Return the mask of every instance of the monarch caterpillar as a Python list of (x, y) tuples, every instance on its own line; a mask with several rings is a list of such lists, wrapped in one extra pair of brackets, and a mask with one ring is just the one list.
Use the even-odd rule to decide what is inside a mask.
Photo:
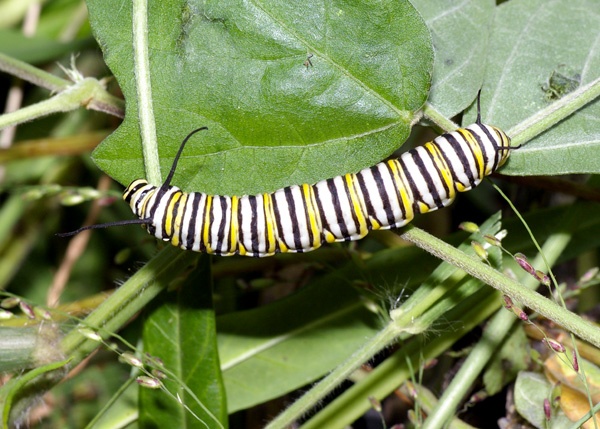
[(150, 185), (145, 179), (135, 179), (125, 190), (122, 197), (130, 206), (137, 219), (84, 227), (60, 236), (69, 236), (86, 229), (128, 224), (142, 224), (150, 234), (184, 249), (226, 256), (237, 254), (257, 257), (270, 256), (279, 252), (304, 252), (316, 249), (325, 243), (361, 239), (371, 230), (396, 228), (408, 224), (416, 213), (425, 213), (447, 206), (453, 202), (457, 193), (470, 190), (505, 163), (510, 153), (510, 138), (501, 129), (481, 123), (478, 96), (478, 116), (474, 124), (439, 136), (432, 141), (408, 151), (397, 158), (382, 162), (360, 171), (320, 181), (313, 185), (308, 184), (288, 186), (269, 194), (234, 196), (209, 195), (201, 192), (186, 193), (170, 184), (186, 143), (194, 133), (208, 129), (204, 127), (192, 131), (182, 142), (167, 178), (161, 186)]

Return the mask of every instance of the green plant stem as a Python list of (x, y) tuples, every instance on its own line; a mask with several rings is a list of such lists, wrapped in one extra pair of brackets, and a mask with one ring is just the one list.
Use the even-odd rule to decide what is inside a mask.
[[(466, 273), (448, 264), (440, 264), (431, 274), (420, 287), (416, 290), (403, 302), (401, 306), (394, 308), (390, 311), (390, 317), (397, 322), (414, 320), (415, 317), (419, 317), (429, 309), (440, 299), (467, 277)], [(464, 242), (458, 247), (463, 251), (470, 254), (474, 254), (472, 246)], [(486, 224), (481, 226), (481, 230), (492, 235), (498, 233), (498, 228), (488, 229)], [(470, 235), (470, 240), (477, 240), (477, 233)], [(495, 223), (499, 221), (499, 216), (494, 214)]]
[(453, 131), (459, 127), (456, 123), (447, 118), (437, 110), (434, 106), (427, 102), (423, 107), (423, 115), (441, 129), (445, 132)]
[(514, 314), (501, 308), (487, 325), (481, 339), (469, 353), (467, 358), (450, 384), (438, 401), (437, 405), (428, 416), (423, 425), (423, 429), (441, 428), (451, 419), (455, 416), (457, 407), (472, 387), (476, 379), (505, 339), (513, 324), (517, 320)]
[[(190, 264), (198, 258), (199, 254), (194, 252), (182, 251), (172, 246), (168, 246), (152, 259), (138, 271), (113, 294), (83, 321), (84, 326), (97, 330), (104, 339), (109, 334), (118, 330), (133, 316), (168, 285), (170, 279), (178, 273), (186, 265)], [(62, 341), (62, 349), (67, 356), (73, 356), (75, 364), (97, 347), (98, 343), (85, 337), (77, 329), (73, 329)]]
[(600, 96), (600, 77), (590, 83), (568, 94), (510, 129), (507, 133), (511, 137), (512, 145), (516, 146), (521, 145), (535, 137), (550, 128), (555, 124), (566, 118)]
[(343, 382), (356, 368), (358, 363), (367, 361), (379, 351), (388, 346), (396, 338), (399, 333), (395, 324), (389, 323), (384, 329), (380, 331), (363, 346), (332, 372), (327, 376), (318, 384), (319, 388), (313, 388), (267, 425), (265, 429), (285, 428), (289, 427), (294, 420), (311, 409), (316, 404), (324, 398), (329, 393)]
[[(102, 303), (101, 305), (82, 321), (81, 325), (92, 329), (105, 339), (122, 327), (151, 300), (167, 287), (171, 280), (189, 265), (196, 261), (200, 254), (195, 252), (184, 251), (172, 246), (167, 246)], [(100, 345), (98, 341), (89, 338), (75, 327), (62, 339), (61, 348), (64, 355), (69, 357), (69, 361), (73, 366), (78, 364)], [(50, 388), (61, 380), (57, 378), (49, 381), (39, 377), (31, 378), (26, 388), (28, 393), (19, 398), (18, 403), (14, 405), (19, 410), (26, 409), (35, 396)], [(12, 379), (2, 387), (2, 391), (11, 391), (21, 378)]]
[[(286, 427), (339, 385), (346, 378), (361, 364), (369, 360), (378, 352), (387, 347), (401, 336), (405, 338), (416, 333), (423, 332), (448, 311), (457, 302), (461, 302), (461, 297), (473, 295), (480, 282), (470, 277), (465, 281), (465, 273), (448, 264), (441, 264), (427, 280), (401, 307), (390, 312), (391, 319), (384, 328), (340, 366), (336, 368), (326, 377), (271, 423), (271, 427)], [(334, 407), (330, 412), (328, 406), (317, 420), (317, 424), (310, 421), (309, 427), (326, 427), (331, 424), (338, 409)], [(499, 215), (495, 215), (481, 227), (483, 231), (492, 233), (498, 230)], [(418, 351), (418, 344), (414, 354), (409, 358), (417, 360), (423, 356)], [(462, 248), (472, 250), (470, 244), (461, 244)], [(407, 368), (403, 376), (410, 374), (411, 370)], [(469, 308), (480, 308), (471, 304)], [(447, 294), (447, 301), (441, 298)], [(365, 400), (363, 405), (369, 403)], [(337, 404), (343, 408), (343, 404)]]
[(92, 78), (85, 78), (69, 87), (51, 98), (4, 115), (0, 116), (0, 129), (13, 125), (29, 121), (55, 113), (72, 111), (77, 109), (82, 106), (88, 106), (89, 102), (105, 90), (98, 81)]
[(130, 389), (135, 389), (138, 387), (134, 383), (136, 378), (132, 376), (127, 379), (119, 388), (113, 395), (102, 407), (90, 422), (86, 425), (85, 429), (93, 429), (98, 422), (107, 414), (111, 407), (119, 401), (126, 393)]
[[(450, 384), (444, 391), (443, 395), (439, 398), (438, 405), (432, 410), (423, 424), (422, 429), (428, 429), (441, 428), (455, 416), (457, 408), (489, 361), (511, 331), (513, 325), (517, 320), (512, 312), (501, 309), (494, 316), (486, 327), (482, 338), (472, 350)], [(534, 266), (538, 266), (544, 262), (543, 254), (550, 266), (556, 262), (571, 238), (560, 233), (552, 236), (547, 240), (542, 251), (533, 262)], [(531, 276), (523, 275), (521, 279), (524, 288), (535, 289), (539, 283)]]
[[(399, 389), (405, 396), (416, 398), (418, 399), (419, 408), (415, 408), (415, 412), (419, 409), (424, 411), (425, 414), (428, 414), (438, 406), (439, 400), (432, 392), (422, 385), (408, 381)], [(459, 416), (454, 416), (447, 427), (453, 429), (476, 429), (475, 427), (468, 424), (461, 420), (460, 420)]]
[(0, 70), (44, 88), (48, 89), (59, 94), (50, 99), (18, 110), (12, 113), (0, 116), (0, 128), (28, 121), (54, 113), (74, 110), (82, 106), (92, 110), (101, 111), (119, 117), (124, 117), (124, 105), (123, 100), (117, 98), (108, 93), (101, 82), (92, 78), (81, 78), (74, 82), (60, 78), (21, 61), (0, 53)]
[(492, 268), (469, 256), (448, 244), (415, 227), (407, 226), (401, 237), (413, 243), (435, 256), (461, 269), (520, 302), (524, 305), (551, 320), (561, 325), (567, 330), (596, 346), (600, 348), (600, 328), (597, 327), (540, 295), (525, 288), (520, 284), (510, 279)]
[(162, 183), (159, 160), (157, 139), (152, 100), (152, 94), (148, 48), (148, 7), (147, 0), (133, 0), (133, 35), (134, 69), (136, 79), (138, 115), (142, 140), (146, 178), (150, 183), (158, 185)]
[(45, 382), (57, 382), (62, 374), (56, 374), (55, 371), (61, 369), (67, 365), (71, 360), (67, 359), (66, 360), (55, 362), (38, 367), (16, 378), (11, 380), (11, 388), (7, 388), (9, 382), (3, 386), (3, 393), (5, 393), (5, 397), (1, 398), (0, 403), (2, 406), (2, 425), (3, 429), (7, 429), (15, 426), (9, 424), (10, 418), (15, 415), (13, 404), (18, 400), (17, 395), (24, 386), (31, 381), (40, 379), (47, 375), (48, 379)]
[[(372, 397), (381, 399), (387, 396), (410, 377), (416, 367), (424, 361), (434, 358), (444, 352), (469, 331), (486, 319), (497, 310), (499, 300), (495, 293), (480, 300), (476, 306), (470, 305), (460, 313), (460, 324), (456, 324), (457, 328), (429, 340), (417, 336), (402, 344), (401, 348), (374, 369), (362, 380), (354, 385), (306, 423), (301, 429), (318, 429), (328, 427), (344, 427), (365, 413), (372, 406), (367, 398)], [(327, 382), (330, 376), (326, 376), (317, 386)], [(293, 422), (294, 416), (290, 416), (289, 425)], [(299, 401), (304, 400), (303, 396)]]
[(62, 91), (71, 85), (70, 81), (60, 78), (43, 70), (37, 68), (29, 64), (1, 53), (0, 54), (0, 70), (36, 85), (47, 89), (56, 92)]
[[(469, 276), (463, 271), (445, 263), (438, 266), (422, 285), (399, 307), (390, 311), (391, 323), (397, 328), (398, 336), (394, 341), (430, 329), (433, 323), (447, 316), (452, 320), (456, 320), (461, 329), (453, 331), (428, 342), (421, 337), (415, 337), (404, 343), (400, 351), (384, 362), (308, 421), (305, 425), (306, 429), (348, 425), (370, 408), (369, 395), (381, 400), (410, 377), (421, 361), (433, 358), (442, 353), (470, 329), (489, 317), (500, 305), (498, 294), (487, 288), (482, 289), (480, 281)], [(481, 234), (492, 234), (498, 233), (500, 217), (497, 213), (480, 226), (480, 234), (474, 234), (458, 247), (464, 251), (474, 253), (470, 242)], [(313, 389), (317, 391), (324, 387), (320, 381)], [(495, 248), (496, 253), (496, 257), (500, 257), (500, 250)], [(355, 362), (356, 367), (363, 362)], [(393, 361), (392, 366), (387, 363)]]
[[(436, 320), (439, 315), (439, 308), (436, 305), (416, 320), (414, 314), (405, 314), (405, 311), (392, 311), (394, 322), (385, 328), (362, 349), (356, 353), (346, 362), (336, 369), (268, 425), (272, 428), (286, 427), (324, 397), (360, 363), (359, 359), (368, 358), (369, 354), (376, 352), (379, 347), (385, 347), (385, 341), (394, 341), (394, 331), (396, 336), (414, 331), (413, 324), (418, 327), (417, 332), (427, 327), (430, 313), (437, 314), (429, 319)], [(369, 407), (367, 396), (384, 397), (400, 383), (406, 380), (412, 372), (411, 367), (406, 365), (399, 359), (394, 359), (392, 367), (387, 369), (387, 361), (383, 363), (382, 369), (376, 368), (363, 383), (351, 389), (306, 423), (306, 428), (337, 426), (350, 422)], [(504, 331), (515, 319), (513, 314), (503, 310), (490, 331), (492, 344), (482, 348), (473, 358), (479, 367), (488, 361), (491, 352), (504, 337)], [(499, 307), (497, 294), (477, 300), (477, 305), (468, 304), (460, 313), (462, 322), (471, 327), (470, 323), (481, 323), (483, 311), (485, 319)], [(423, 344), (410, 342), (415, 348), (414, 356), (409, 352), (410, 348), (404, 345), (401, 350), (403, 359), (411, 360), (413, 367), (418, 364), (418, 360), (433, 357), (442, 352), (441, 344), (427, 345), (423, 354), (418, 353)], [(544, 252), (552, 262), (559, 256), (570, 239), (563, 234), (555, 234), (545, 245)], [(453, 248), (455, 252), (467, 258), (481, 269), (483, 267), (497, 273), (492, 268)], [(465, 384), (466, 376), (455, 392), (462, 398)], [(451, 407), (442, 412), (452, 414), (455, 408)], [(523, 293), (513, 293), (512, 296), (520, 299)], [(447, 279), (451, 282), (457, 280), (454, 275)], [(440, 272), (435, 278), (446, 278)], [(540, 264), (543, 259), (539, 258), (533, 264)], [(522, 285), (517, 285), (517, 289), (526, 289)], [(479, 370), (468, 375), (479, 375)], [(460, 298), (453, 298), (454, 302), (460, 301)], [(530, 287), (535, 287), (536, 283), (532, 282)], [(442, 340), (448, 340), (446, 333)], [(471, 314), (471, 308), (477, 313)], [(413, 310), (409, 305), (408, 309)]]
[[(475, 283), (476, 287), (480, 287), (480, 282), (469, 276), (463, 271), (449, 264), (440, 264), (420, 287), (411, 294), (402, 305), (390, 311), (390, 318), (400, 325), (410, 327), (409, 332), (415, 334), (429, 328), (432, 322), (445, 315), (451, 306), (443, 305), (437, 305), (438, 301), (446, 299), (453, 294), (463, 294), (463, 298), (456, 298), (460, 301), (475, 292), (464, 292), (467, 283)], [(457, 247), (462, 251), (470, 255), (475, 255), (471, 242), (479, 239), (484, 234), (494, 235), (500, 231), (500, 214), (496, 213), (480, 226), (479, 232), (473, 234)], [(498, 260), (498, 267), (501, 256), (499, 249), (495, 249)]]

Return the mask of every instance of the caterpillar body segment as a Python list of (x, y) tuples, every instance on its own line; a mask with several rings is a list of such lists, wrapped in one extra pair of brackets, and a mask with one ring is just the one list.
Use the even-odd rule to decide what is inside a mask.
[(226, 256), (237, 254), (258, 257), (268, 256), (281, 252), (304, 252), (313, 250), (328, 242), (357, 240), (365, 236), (370, 230), (396, 228), (408, 224), (416, 213), (425, 213), (447, 206), (453, 202), (457, 193), (470, 190), (505, 163), (510, 153), (510, 138), (498, 128), (483, 124), (478, 121), (473, 124), (439, 136), (432, 141), (406, 152), (396, 159), (382, 162), (353, 174), (348, 174), (320, 181), (313, 185), (304, 184), (286, 187), (269, 194), (230, 196), (209, 195), (199, 192), (186, 193), (169, 183), (175, 166), (187, 138), (183, 142), (168, 178), (162, 186), (152, 186), (142, 179), (134, 180), (124, 191), (123, 198), (150, 234), (184, 249)]

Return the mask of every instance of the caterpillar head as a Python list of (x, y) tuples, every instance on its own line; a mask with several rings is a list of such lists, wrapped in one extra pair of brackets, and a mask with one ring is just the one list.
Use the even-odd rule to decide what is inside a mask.
[(498, 128), (493, 126), (490, 126), (496, 134), (498, 143), (497, 152), (496, 168), (501, 167), (508, 159), (512, 150), (518, 147), (511, 147), (511, 140), (509, 136), (505, 132)]
[(130, 206), (132, 211), (138, 218), (142, 218), (147, 204), (147, 200), (157, 188), (156, 186), (150, 184), (144, 179), (137, 179), (132, 181), (123, 193), (123, 200), (127, 202)]

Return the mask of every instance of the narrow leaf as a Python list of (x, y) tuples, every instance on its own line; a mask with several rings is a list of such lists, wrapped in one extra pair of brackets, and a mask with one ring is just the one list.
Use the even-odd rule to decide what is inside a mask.
[(225, 393), (220, 375), (218, 354), (216, 344), (214, 312), (212, 306), (212, 284), (210, 274), (210, 259), (206, 256), (200, 259), (199, 265), (190, 276), (183, 287), (176, 292), (164, 292), (162, 300), (155, 300), (155, 304), (144, 324), (144, 350), (153, 358), (159, 358), (162, 362), (167, 379), (159, 379), (170, 393), (179, 398), (181, 403), (171, 397), (163, 390), (140, 387), (140, 420), (144, 427), (168, 427), (187, 428), (226, 427)]

